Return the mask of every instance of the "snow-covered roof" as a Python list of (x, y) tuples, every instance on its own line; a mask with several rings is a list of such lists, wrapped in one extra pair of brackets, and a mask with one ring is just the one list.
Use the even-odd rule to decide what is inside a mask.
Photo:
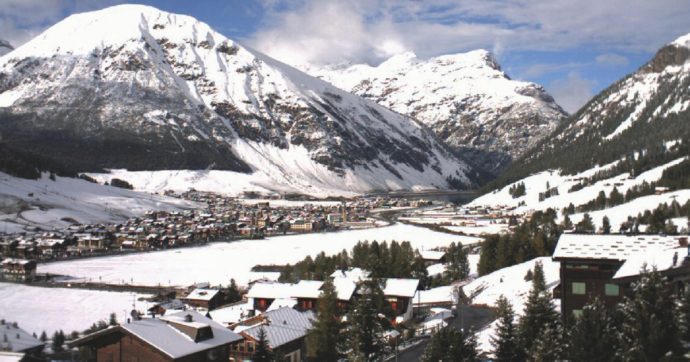
[(255, 298), (278, 299), (287, 299), (292, 297), (293, 288), (293, 284), (280, 283), (276, 282), (259, 282), (252, 285), (247, 294), (247, 298)]
[[(123, 324), (120, 327), (151, 345), (172, 358), (178, 358), (202, 351), (229, 344), (242, 339), (242, 337), (218, 323), (194, 311), (184, 311), (182, 312), (174, 313), (158, 319), (147, 318)], [(195, 342), (188, 336), (172, 326), (169, 322), (187, 324), (192, 323), (202, 326), (208, 326), (212, 329), (213, 335), (211, 338)], [(185, 322), (185, 316), (191, 315), (192, 322)]]
[(455, 304), (457, 301), (456, 294), (454, 291), (452, 286), (442, 286), (440, 287), (434, 288), (427, 290), (421, 290), (417, 291), (414, 297), (413, 302), (415, 306), (427, 304), (448, 303)]
[(333, 284), (337, 295), (337, 299), (343, 301), (347, 301), (351, 299), (357, 287), (357, 284), (354, 280), (346, 278), (333, 278)]
[(249, 311), (253, 309), (252, 305), (248, 303), (244, 303), (216, 309), (208, 312), (213, 320), (219, 323), (224, 324), (231, 324), (236, 323), (240, 321), (245, 317), (249, 315)]
[(306, 280), (302, 280), (292, 286), (292, 297), (297, 298), (318, 298), (321, 293), (320, 289), (324, 283), (321, 281)]
[(620, 279), (639, 275), (645, 265), (650, 272), (654, 267), (658, 271), (666, 271), (683, 267), (688, 268), (690, 264), (684, 264), (684, 260), (688, 255), (688, 247), (676, 247), (678, 248), (649, 250), (632, 255), (628, 258), (614, 275), (614, 279)]
[(331, 275), (332, 278), (343, 278), (352, 279), (356, 281), (361, 281), (367, 279), (371, 273), (371, 272), (364, 270), (360, 268), (354, 268), (349, 270), (341, 270), (339, 269), (333, 272)]
[(44, 343), (19, 327), (16, 327), (9, 323), (6, 322), (0, 326), (0, 351), (20, 352), (29, 350), (43, 345)]
[(384, 295), (389, 296), (409, 297), (410, 298), (414, 297), (420, 280), (414, 279), (405, 279), (389, 278), (384, 280), (385, 284), (383, 290)]
[(427, 250), (423, 250), (419, 252), (421, 256), (424, 260), (435, 260), (437, 261), (441, 259), (445, 256), (446, 252), (440, 251)]
[(276, 348), (297, 339), (304, 337), (312, 326), (315, 316), (311, 311), (304, 312), (300, 312), (288, 307), (282, 308), (264, 313), (264, 317), (268, 320), (268, 324), (261, 324), (244, 330), (242, 333), (246, 334), (257, 340), (259, 339), (259, 333), (262, 328), (265, 332), (270, 348)]
[(198, 288), (194, 290), (188, 295), (187, 295), (185, 299), (190, 300), (198, 300), (209, 301), (216, 296), (219, 292), (220, 291), (216, 289)]
[(286, 307), (293, 308), (297, 305), (297, 299), (293, 299), (289, 298), (291, 299), (277, 299), (273, 300), (273, 301), (267, 309), (267, 311), (271, 311), (276, 310), (280, 308)]
[(568, 258), (585, 259), (626, 260), (630, 255), (641, 252), (651, 250), (660, 250), (672, 248), (678, 246), (680, 237), (651, 235), (637, 235), (633, 236), (621, 235), (601, 235), (579, 234), (562, 234), (559, 240), (553, 256), (555, 260)]

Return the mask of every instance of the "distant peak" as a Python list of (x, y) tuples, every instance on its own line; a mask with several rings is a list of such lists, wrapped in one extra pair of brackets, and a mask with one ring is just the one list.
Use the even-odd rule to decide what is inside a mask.
[(671, 44), (679, 46), (684, 46), (682, 47), (690, 48), (690, 33), (688, 33), (678, 38), (674, 41)]
[(417, 58), (416, 54), (411, 51), (404, 51), (406, 52), (399, 53), (394, 55), (385, 61), (380, 65), (385, 66), (395, 65), (406, 64), (414, 62)]

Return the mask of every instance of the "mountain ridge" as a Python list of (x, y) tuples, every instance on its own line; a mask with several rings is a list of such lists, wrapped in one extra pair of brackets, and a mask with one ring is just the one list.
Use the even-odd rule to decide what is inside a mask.
[(372, 100), (397, 112), (417, 119), (431, 128), (442, 140), (476, 167), (495, 177), (512, 161), (549, 134), (567, 115), (543, 88), (537, 84), (512, 80), (502, 69), (491, 53), (482, 49), (463, 53), (443, 55), (424, 60), (418, 59), (414, 53), (408, 52), (395, 55), (376, 66), (364, 64), (344, 64), (323, 67), (301, 66), (304, 71), (328, 81), (342, 89)]
[(244, 173), (259, 173), (298, 192), (316, 190), (330, 194), (342, 189), (347, 192), (364, 192), (372, 190), (424, 188), (471, 187), (475, 184), (472, 168), (447, 150), (425, 126), (367, 100), (350, 94), (229, 39), (192, 17), (167, 13), (151, 7), (138, 5), (121, 5), (98, 11), (72, 15), (0, 59), (0, 134), (5, 142), (13, 147), (61, 159), (85, 171), (98, 171), (109, 168), (126, 168), (134, 170), (193, 169), (213, 168)]

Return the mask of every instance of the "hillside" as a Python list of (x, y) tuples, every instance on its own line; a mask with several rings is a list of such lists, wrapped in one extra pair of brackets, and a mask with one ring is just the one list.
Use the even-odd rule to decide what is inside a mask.
[(421, 124), (370, 101), (348, 93), (228, 39), (192, 17), (167, 13), (148, 6), (121, 5), (94, 12), (72, 15), (20, 47), (0, 58), (0, 140), (7, 149), (51, 160), (73, 171), (101, 171), (114, 168), (136, 171), (213, 169), (253, 175), (279, 190), (324, 195), (395, 189), (473, 187), (476, 174)]
[(399, 113), (415, 118), (427, 125), (450, 147), (476, 167), (486, 172), (490, 178), (497, 176), (514, 159), (519, 157), (553, 131), (567, 115), (540, 85), (510, 79), (490, 53), (483, 49), (465, 53), (445, 55), (423, 60), (408, 52), (394, 56), (375, 67), (363, 64), (322, 67), (302, 67), (306, 72), (319, 77), (343, 89), (372, 100)]
[[(564, 123), (550, 136), (529, 152), (503, 175), (495, 184), (501, 186), (534, 173), (549, 169), (559, 169), (570, 175), (615, 162), (619, 164), (610, 173), (628, 172), (636, 174), (686, 155), (690, 154), (690, 144), (682, 141), (689, 139), (690, 131), (687, 120), (690, 116), (690, 34), (679, 38), (660, 49), (654, 58), (633, 73), (618, 81), (596, 96)], [(686, 162), (676, 168), (686, 170), (690, 167)]]
[[(635, 72), (615, 83), (593, 99), (566, 122), (550, 137), (533, 149), (490, 186), (496, 189), (473, 201), (475, 205), (501, 204), (516, 207), (519, 211), (542, 210), (553, 208), (562, 212), (567, 208), (572, 221), (578, 223), (586, 212), (592, 216), (595, 226), (601, 226), (603, 217), (607, 216), (615, 230), (629, 218), (653, 210), (662, 203), (684, 205), (690, 195), (690, 123), (690, 34), (668, 44), (658, 51), (655, 57)], [(686, 223), (679, 219), (679, 227), (686, 228)]]

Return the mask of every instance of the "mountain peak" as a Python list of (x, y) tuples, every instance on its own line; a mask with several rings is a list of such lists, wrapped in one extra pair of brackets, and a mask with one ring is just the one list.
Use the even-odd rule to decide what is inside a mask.
[(678, 46), (687, 47), (685, 48), (690, 48), (690, 33), (684, 35), (679, 37), (670, 44), (672, 44)]

